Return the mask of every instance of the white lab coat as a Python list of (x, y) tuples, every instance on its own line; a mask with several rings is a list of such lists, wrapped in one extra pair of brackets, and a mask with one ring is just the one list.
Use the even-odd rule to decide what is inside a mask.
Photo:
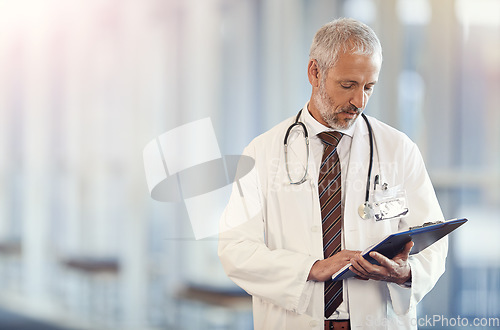
[[(295, 118), (290, 118), (258, 137), (245, 149), (244, 154), (255, 158), (255, 166), (251, 172), (234, 184), (232, 196), (221, 220), (221, 233), (219, 239), (219, 257), (228, 276), (238, 285), (253, 296), (254, 329), (322, 329), (324, 320), (323, 282), (307, 281), (310, 268), (316, 260), (323, 258), (321, 219), (317, 183), (317, 164), (309, 157), (309, 180), (298, 186), (290, 185), (285, 168), (283, 140), (286, 130)], [(373, 118), (369, 118), (373, 129), (375, 144), (374, 161), (372, 179), (377, 174), (381, 174), (381, 183), (388, 183), (389, 188), (404, 188), (406, 192), (410, 212), (406, 218), (380, 221), (360, 219), (357, 207), (364, 202), (370, 152), (368, 130), (362, 119), (357, 120), (353, 134), (347, 174), (345, 186), (343, 241), (345, 250), (362, 250), (391, 233), (429, 221), (443, 220), (442, 214), (418, 148), (407, 136)], [(396, 284), (373, 280), (365, 281), (352, 278), (343, 282), (347, 289), (351, 328), (368, 329), (417, 329), (416, 305), (433, 287), (444, 271), (448, 240), (444, 238), (418, 254), (410, 256), (412, 275), (412, 288), (404, 288)], [(289, 137), (290, 164), (292, 173), (305, 157), (305, 145), (303, 137), (294, 130)]]

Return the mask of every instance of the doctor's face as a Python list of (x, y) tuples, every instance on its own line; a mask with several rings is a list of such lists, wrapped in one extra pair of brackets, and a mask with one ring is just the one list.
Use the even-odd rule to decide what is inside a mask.
[[(326, 71), (326, 75), (318, 74), (317, 87), (313, 86), (313, 92), (310, 103), (310, 112), (318, 121), (325, 125), (335, 129), (345, 129), (349, 128), (364, 109), (373, 91), (374, 86), (378, 80), (381, 64), (381, 58), (377, 55), (370, 56), (351, 54), (342, 54), (335, 65)], [(313, 61), (309, 65), (318, 65)]]

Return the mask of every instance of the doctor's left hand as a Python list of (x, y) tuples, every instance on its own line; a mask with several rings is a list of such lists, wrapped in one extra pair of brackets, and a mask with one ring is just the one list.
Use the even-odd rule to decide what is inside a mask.
[(410, 265), (408, 261), (409, 254), (414, 244), (411, 240), (405, 246), (402, 252), (401, 252), (392, 259), (389, 259), (381, 254), (376, 252), (370, 253), (370, 256), (376, 260), (380, 265), (371, 264), (359, 254), (350, 260), (351, 264), (350, 270), (354, 272), (360, 279), (369, 279), (392, 282), (402, 285), (403, 284), (411, 279), (411, 272)]

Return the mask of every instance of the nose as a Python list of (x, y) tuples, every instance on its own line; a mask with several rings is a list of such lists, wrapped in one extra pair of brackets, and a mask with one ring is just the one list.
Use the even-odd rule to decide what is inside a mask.
[(363, 110), (366, 104), (368, 97), (365, 92), (362, 88), (355, 90), (350, 102), (352, 105), (361, 110)]

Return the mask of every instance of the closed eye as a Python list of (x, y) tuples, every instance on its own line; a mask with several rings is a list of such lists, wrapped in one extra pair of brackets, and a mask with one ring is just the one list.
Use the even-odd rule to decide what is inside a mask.
[(368, 91), (373, 91), (375, 84), (371, 83), (373, 84), (369, 84), (365, 86), (365, 90)]

